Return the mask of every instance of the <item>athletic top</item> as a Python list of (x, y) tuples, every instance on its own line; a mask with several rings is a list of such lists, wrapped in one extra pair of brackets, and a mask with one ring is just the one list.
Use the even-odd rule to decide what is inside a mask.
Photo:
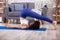
[(25, 19), (21, 20), (20, 21), (21, 24), (24, 24), (29, 25), (29, 23), (35, 21), (34, 18), (30, 17), (26, 17)]
[(26, 19), (22, 19), (24, 20), (20, 20), (21, 25), (22, 24), (26, 24), (27, 26), (29, 21)]

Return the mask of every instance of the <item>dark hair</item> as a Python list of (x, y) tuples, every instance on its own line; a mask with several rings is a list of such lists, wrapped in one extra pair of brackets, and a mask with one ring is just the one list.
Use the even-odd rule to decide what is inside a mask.
[(39, 29), (40, 25), (40, 22), (39, 21), (35, 21), (33, 25), (29, 26), (29, 29), (35, 30)]
[(47, 7), (47, 5), (44, 5), (44, 7)]

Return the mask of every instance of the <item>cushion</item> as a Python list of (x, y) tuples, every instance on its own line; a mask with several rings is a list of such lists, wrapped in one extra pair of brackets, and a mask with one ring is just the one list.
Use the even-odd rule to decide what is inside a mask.
[(15, 11), (23, 10), (24, 6), (24, 4), (22, 3), (15, 3)]
[(20, 12), (19, 11), (15, 11), (13, 12), (9, 12), (8, 16), (13, 17), (19, 17), (20, 16)]
[(35, 8), (35, 4), (33, 3), (28, 3), (27, 5), (29, 9), (34, 9)]

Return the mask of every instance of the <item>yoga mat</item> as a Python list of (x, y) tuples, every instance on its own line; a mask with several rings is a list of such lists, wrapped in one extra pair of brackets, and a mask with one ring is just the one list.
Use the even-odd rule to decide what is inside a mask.
[(0, 29), (3, 30), (28, 30), (39, 31), (46, 31), (46, 28), (40, 28), (36, 30), (31, 29), (27, 29), (17, 28), (8, 28), (5, 26), (0, 26)]

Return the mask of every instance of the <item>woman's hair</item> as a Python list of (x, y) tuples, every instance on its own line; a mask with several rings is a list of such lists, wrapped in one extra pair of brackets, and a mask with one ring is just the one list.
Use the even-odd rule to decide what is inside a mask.
[(40, 25), (40, 22), (38, 21), (34, 21), (34, 24), (30, 26), (29, 25), (29, 29), (30, 29), (34, 30), (39, 29)]

